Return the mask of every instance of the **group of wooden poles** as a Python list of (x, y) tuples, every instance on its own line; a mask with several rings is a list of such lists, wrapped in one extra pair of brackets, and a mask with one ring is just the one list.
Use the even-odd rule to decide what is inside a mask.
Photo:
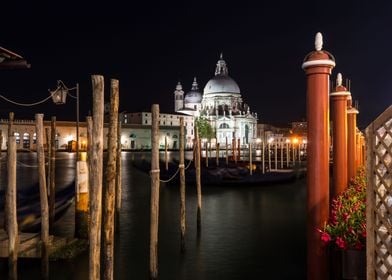
[[(9, 279), (17, 279), (17, 263), (18, 253), (19, 235), (17, 217), (17, 199), (16, 182), (17, 178), (16, 165), (17, 161), (16, 150), (16, 140), (13, 129), (13, 123), (14, 113), (9, 114), (8, 134), (7, 157), (7, 165), (8, 175), (5, 194), (4, 225), (8, 235), (9, 273)], [(45, 159), (43, 139), (44, 132), (43, 125), (43, 114), (36, 114), (35, 117), (36, 125), (37, 145), (38, 174), (40, 195), (41, 217), (41, 243), (42, 269), (43, 276), (47, 279), (49, 274), (48, 265), (49, 230), (49, 219), (53, 223), (54, 215), (54, 210), (49, 216), (48, 191), (52, 194), (49, 198), (51, 209), (54, 209), (54, 184), (53, 189), (50, 180), (48, 190), (45, 173)]]
[[(86, 117), (88, 142), (87, 157), (87, 163), (88, 185), (86, 193), (79, 193), (81, 181), (77, 171), (75, 191), (75, 236), (81, 238), (89, 238), (89, 279), (93, 280), (100, 279), (102, 213), (104, 217), (104, 236), (103, 241), (104, 279), (113, 279), (114, 261), (114, 225), (115, 212), (119, 214), (121, 207), (121, 159), (120, 124), (118, 118), (119, 94), (119, 82), (115, 79), (111, 79), (110, 96), (110, 112), (107, 157), (107, 163), (105, 167), (105, 176), (103, 176), (103, 155), (104, 139), (103, 135), (104, 121), (104, 77), (99, 75), (92, 75), (93, 95), (93, 116)], [(41, 214), (41, 241), (42, 279), (49, 279), (48, 250), (50, 246), (49, 230), (53, 229), (55, 210), (55, 180), (54, 176), (55, 160), (55, 117), (52, 118), (51, 133), (47, 132), (47, 139), (49, 155), (48, 182), (45, 173), (45, 167), (43, 114), (35, 114), (37, 143), (36, 147), (38, 164)], [(17, 178), (16, 169), (17, 158), (16, 153), (16, 141), (13, 129), (13, 113), (10, 114), (8, 133), (7, 158), (8, 179), (6, 188), (5, 227), (8, 235), (9, 245), (9, 279), (17, 279), (17, 266), (19, 235), (17, 217), (16, 182)], [(103, 179), (105, 178), (104, 208), (102, 212), (102, 198)], [(77, 170), (81, 166), (78, 158)]]
[[(300, 146), (296, 149), (293, 143), (290, 149), (290, 143), (286, 143), (286, 145), (271, 144), (269, 141), (267, 145), (263, 142), (259, 146), (261, 152), (260, 169), (264, 175), (268, 166), (268, 171), (289, 168), (297, 164), (301, 164), (301, 153)], [(229, 158), (235, 165), (239, 161), (249, 161), (249, 167), (251, 167), (253, 163), (257, 164), (257, 160), (253, 158), (254, 150), (257, 150), (257, 145), (255, 148), (250, 142), (248, 145), (247, 150), (241, 149), (240, 139), (232, 139), (232, 144), (229, 148), (227, 136), (226, 139), (226, 143), (224, 152), (224, 156), (227, 167), (229, 164)], [(205, 161), (205, 166), (209, 168), (209, 160), (212, 158), (211, 153), (211, 147), (207, 141), (204, 147)], [(215, 148), (215, 152), (216, 166), (219, 166), (221, 155), (220, 143), (216, 143)], [(165, 151), (164, 158), (167, 171), (168, 168), (168, 160), (167, 139), (165, 136)], [(200, 150), (201, 151), (203, 150), (203, 146), (198, 138)], [(250, 168), (250, 173), (252, 176), (253, 168)], [(229, 152), (231, 149), (231, 156), (229, 156)], [(199, 153), (202, 159), (202, 152)]]
[[(152, 127), (151, 140), (152, 146), (151, 169), (150, 173), (151, 179), (150, 232), (150, 256), (149, 267), (150, 279), (158, 279), (158, 241), (159, 211), (159, 200), (160, 174), (159, 151), (159, 105), (153, 103), (152, 108)], [(185, 195), (186, 191), (185, 175), (184, 136), (184, 118), (180, 116), (180, 145), (179, 166), (178, 166), (180, 177), (180, 214), (181, 252), (185, 252), (186, 215)], [(194, 156), (196, 172), (197, 206), (197, 233), (200, 234), (201, 230), (201, 209), (202, 205), (201, 184), (201, 149), (201, 143), (196, 126), (194, 146)], [(165, 145), (165, 154), (166, 170), (168, 166), (167, 145)]]

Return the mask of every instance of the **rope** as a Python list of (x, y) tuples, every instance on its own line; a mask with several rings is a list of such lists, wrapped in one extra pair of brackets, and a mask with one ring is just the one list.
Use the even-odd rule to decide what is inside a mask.
[(180, 169), (180, 168), (184, 168), (184, 171), (188, 169), (191, 164), (192, 160), (191, 159), (186, 167), (185, 166), (184, 164), (179, 164), (179, 165), (176, 171), (168, 180), (164, 180), (160, 179), (160, 182), (165, 183), (167, 183), (174, 179), (178, 173)]
[(0, 95), (0, 97), (4, 99), (4, 100), (13, 104), (16, 105), (30, 107), (28, 106), (33, 106), (41, 104), (45, 102), (52, 97), (52, 92), (49, 96), (42, 100), (34, 103), (19, 103), (15, 101), (9, 99), (2, 95)]
[(190, 166), (193, 160), (194, 159), (191, 159), (188, 164), (185, 168), (186, 171)]
[(165, 183), (167, 183), (174, 179), (178, 173), (180, 169), (181, 168), (177, 168), (177, 169), (173, 176), (171, 177), (167, 180), (161, 180), (160, 178), (160, 182)]

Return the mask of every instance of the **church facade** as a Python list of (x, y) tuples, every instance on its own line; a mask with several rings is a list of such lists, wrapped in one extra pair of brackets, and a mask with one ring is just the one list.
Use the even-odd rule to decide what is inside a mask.
[(231, 144), (233, 139), (239, 139), (242, 144), (248, 144), (256, 141), (257, 133), (257, 113), (251, 112), (250, 106), (243, 102), (239, 86), (228, 74), (228, 68), (226, 63), (221, 55), (216, 65), (215, 74), (206, 84), (202, 94), (199, 88), (195, 77), (190, 91), (186, 93), (183, 90), (182, 85), (178, 83), (174, 92), (174, 103), (176, 112), (192, 116), (196, 118), (200, 117), (207, 119), (209, 123), (216, 132), (216, 141), (221, 144), (225, 145), (226, 141)]

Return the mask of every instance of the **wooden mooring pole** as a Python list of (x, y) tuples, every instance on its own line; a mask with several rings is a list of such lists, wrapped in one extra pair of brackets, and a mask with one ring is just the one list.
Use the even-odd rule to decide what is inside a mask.
[(271, 149), (270, 145), (271, 146), (270, 142), (268, 142), (268, 172), (271, 172)]
[(205, 162), (207, 168), (209, 163), (208, 146), (209, 142), (207, 140), (205, 143), (205, 155), (206, 153)]
[(49, 279), (49, 261), (48, 257), (49, 235), (49, 214), (47, 192), (45, 173), (45, 159), (43, 139), (43, 114), (35, 114), (36, 125), (37, 145), (38, 171), (39, 175), (40, 196), (41, 214), (41, 261), (42, 277), (45, 279)]
[(116, 202), (116, 212), (118, 216), (121, 210), (122, 196), (122, 157), (121, 159), (122, 152), (121, 133), (122, 127), (121, 120), (118, 121), (118, 125), (117, 134), (118, 132), (117, 139), (117, 148), (116, 169), (116, 192), (115, 196)]
[(186, 191), (185, 178), (185, 173), (184, 146), (184, 118), (180, 116), (180, 161), (179, 165), (180, 181), (180, 198), (181, 202), (180, 207), (180, 219), (181, 241), (181, 252), (185, 252), (185, 244), (186, 222), (186, 204), (185, 195)]
[(289, 146), (289, 142), (286, 142), (286, 156), (287, 164), (287, 168), (289, 168), (290, 162), (290, 157)]
[(236, 149), (236, 141), (235, 136), (232, 140), (232, 153), (233, 159), (236, 165), (237, 162)]
[(166, 172), (168, 169), (168, 157), (167, 142), (167, 138), (165, 135), (165, 152), (164, 154), (165, 166)]
[[(46, 147), (46, 153), (45, 157), (48, 159), (48, 162), (46, 166), (46, 182), (47, 186), (48, 198), (49, 200), (50, 194), (50, 187), (49, 185), (51, 173), (50, 175), (50, 163), (51, 165), (50, 158), (50, 153), (51, 149), (50, 144), (51, 146), (50, 138), (51, 140), (50, 133), (50, 128), (48, 127), (43, 128), (45, 129)], [(50, 217), (50, 213), (49, 211), (49, 215)], [(49, 223), (50, 225), (50, 221), (49, 219)], [(51, 230), (50, 228), (49, 230)], [(49, 201), (48, 202), (49, 204)]]
[(238, 151), (238, 160), (241, 161), (241, 144), (240, 139), (238, 139), (238, 143), (237, 147)]
[(49, 184), (49, 229), (51, 233), (53, 230), (55, 214), (55, 169), (56, 147), (56, 117), (52, 115), (51, 122), (50, 144), (49, 163), (49, 175), (50, 173), (49, 179), (50, 177)]
[(100, 75), (92, 75), (93, 99), (93, 123), (92, 136), (91, 155), (89, 165), (90, 199), (90, 207), (91, 215), (89, 237), (89, 280), (100, 280), (100, 261), (101, 239), (102, 209), (102, 189), (103, 157), (103, 127), (104, 105), (104, 77)]
[(265, 144), (263, 140), (262, 145), (262, 174), (266, 173), (265, 172)]
[[(14, 120), (14, 113), (12, 112), (9, 113), (8, 130), (8, 139), (12, 136), (14, 136), (13, 126)], [(5, 230), (7, 231), (8, 221), (8, 211), (6, 207), (4, 210), (4, 223), (3, 225)], [(6, 206), (7, 202), (7, 196), (5, 196), (5, 200), (4, 203)]]
[(216, 146), (216, 166), (219, 166), (219, 157), (220, 145), (217, 141)]
[(0, 158), (1, 160), (2, 152), (2, 147), (3, 141), (2, 130), (0, 130)]
[(252, 175), (253, 171), (252, 156), (252, 145), (253, 144), (249, 143), (249, 165), (250, 175)]
[(196, 155), (196, 178), (197, 196), (198, 200), (197, 217), (197, 232), (199, 236), (201, 232), (201, 213), (202, 203), (201, 182), (201, 156), (200, 158), (201, 142), (198, 132), (198, 128), (196, 127), (195, 131), (196, 130), (195, 134), (197, 146), (196, 149), (197, 150)]
[(158, 279), (158, 237), (159, 215), (159, 188), (160, 184), (159, 153), (159, 104), (152, 104), (152, 121), (151, 142), (152, 152), (151, 159), (151, 169), (150, 173), (151, 181), (151, 189), (150, 218), (150, 256), (149, 267), (150, 279), (153, 280)]
[(284, 147), (282, 141), (280, 144), (280, 161), (281, 169), (283, 169), (283, 165), (284, 161), (283, 153)]
[(278, 170), (278, 164), (277, 149), (277, 141), (274, 145), (274, 152), (275, 166), (275, 170)]
[(8, 183), (6, 193), (6, 207), (8, 215), (7, 223), (8, 222), (7, 228), (8, 238), (8, 251), (9, 279), (17, 279), (17, 269), (18, 247), (19, 240), (17, 218), (16, 195), (16, 145), (15, 136), (11, 135), (8, 139)]
[(118, 117), (119, 95), (119, 81), (115, 79), (111, 79), (110, 101), (109, 122), (108, 145), (107, 154), (106, 175), (105, 197), (104, 206), (104, 248), (103, 252), (104, 258), (104, 280), (112, 280), (114, 276), (114, 215), (115, 193), (116, 169), (117, 147), (117, 133)]
[(226, 144), (225, 148), (226, 152), (226, 166), (228, 166), (228, 139), (226, 136), (226, 143), (224, 144)]

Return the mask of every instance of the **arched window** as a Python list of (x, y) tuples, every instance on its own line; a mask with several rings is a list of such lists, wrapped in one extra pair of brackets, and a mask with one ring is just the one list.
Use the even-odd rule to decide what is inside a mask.
[(16, 140), (16, 144), (20, 144), (20, 134), (17, 132), (15, 132), (14, 135)]
[(29, 133), (24, 133), (23, 136), (23, 148), (27, 148), (26, 149), (30, 148), (30, 137)]
[(226, 123), (222, 123), (219, 128), (224, 129), (230, 128), (228, 127), (230, 126)]

